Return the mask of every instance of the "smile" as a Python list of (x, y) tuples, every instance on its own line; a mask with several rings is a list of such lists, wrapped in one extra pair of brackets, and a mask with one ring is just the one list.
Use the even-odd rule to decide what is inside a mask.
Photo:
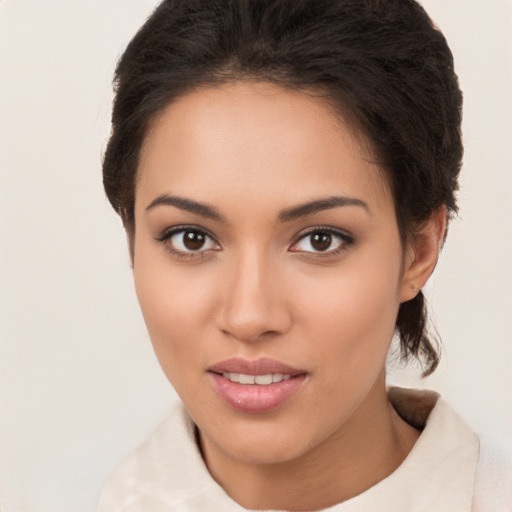
[(239, 412), (246, 413), (266, 413), (277, 409), (285, 405), (293, 396), (298, 394), (307, 381), (308, 372), (304, 370), (295, 368), (276, 360), (264, 358), (256, 360), (249, 360), (241, 358), (233, 358), (215, 364), (209, 368), (208, 372), (213, 389), (225, 404)]
[(259, 375), (253, 375), (238, 373), (223, 372), (223, 377), (233, 382), (242, 384), (247, 385), (255, 385), (265, 386), (287, 380), (291, 378), (291, 374), (283, 374), (279, 373)]

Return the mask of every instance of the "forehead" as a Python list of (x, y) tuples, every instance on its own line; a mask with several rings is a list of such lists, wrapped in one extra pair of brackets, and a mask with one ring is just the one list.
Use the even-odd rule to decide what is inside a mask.
[(154, 119), (142, 148), (136, 190), (136, 203), (149, 201), (161, 193), (190, 195), (191, 191), (197, 199), (220, 200), (231, 192), (241, 196), (275, 196), (279, 203), (306, 200), (325, 193), (334, 187), (337, 193), (349, 195), (364, 195), (366, 200), (375, 203), (387, 203), (391, 200), (388, 183), (384, 171), (375, 163), (368, 144), (363, 136), (330, 107), (328, 103), (317, 94), (289, 90), (269, 83), (239, 83), (197, 89), (173, 102)]

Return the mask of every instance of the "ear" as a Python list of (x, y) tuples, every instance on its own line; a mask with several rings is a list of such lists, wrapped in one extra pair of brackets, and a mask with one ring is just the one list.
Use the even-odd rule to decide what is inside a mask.
[(403, 273), (400, 301), (405, 302), (414, 298), (423, 287), (434, 270), (438, 260), (439, 253), (442, 247), (445, 238), (447, 223), (447, 211), (445, 205), (434, 212), (412, 241), (408, 243), (406, 254), (404, 275)]

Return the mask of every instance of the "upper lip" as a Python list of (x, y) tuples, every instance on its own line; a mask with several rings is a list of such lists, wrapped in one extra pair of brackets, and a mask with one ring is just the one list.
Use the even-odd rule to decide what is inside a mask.
[(249, 360), (241, 358), (233, 358), (217, 363), (210, 367), (209, 367), (208, 371), (219, 374), (226, 373), (239, 373), (249, 375), (262, 375), (279, 373), (282, 374), (296, 375), (308, 373), (306, 371), (292, 367), (279, 361), (267, 358), (262, 358), (255, 360)]

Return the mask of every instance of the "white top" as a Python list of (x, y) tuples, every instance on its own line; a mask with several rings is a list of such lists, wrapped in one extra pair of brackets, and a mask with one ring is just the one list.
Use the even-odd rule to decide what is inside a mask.
[[(479, 439), (445, 401), (432, 392), (405, 390), (394, 388), (390, 392), (390, 399), (398, 413), (407, 421), (417, 427), (424, 427), (419, 439), (406, 459), (391, 475), (361, 494), (340, 504), (322, 510), (327, 512), (512, 512), (512, 457)], [(118, 466), (104, 488), (97, 512), (200, 512), (204, 511), (241, 512), (246, 510), (231, 499), (210, 475), (203, 461), (195, 440), (195, 426), (181, 403), (177, 403), (171, 414), (144, 444)]]

